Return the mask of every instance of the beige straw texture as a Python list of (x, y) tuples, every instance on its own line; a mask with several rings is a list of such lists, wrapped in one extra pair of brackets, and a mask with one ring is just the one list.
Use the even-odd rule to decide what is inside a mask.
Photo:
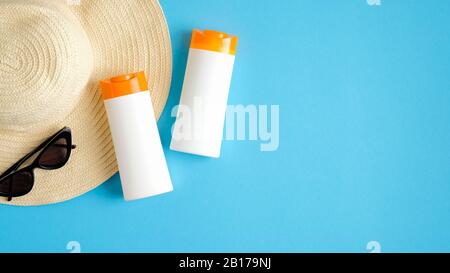
[(81, 0), (79, 5), (68, 5), (77, 1), (57, 0), (0, 0), (0, 172), (5, 170), (55, 132), (65, 126), (72, 128), (73, 142), (77, 145), (66, 167), (52, 171), (35, 170), (35, 184), (32, 193), (9, 202), (0, 196), (0, 203), (23, 206), (51, 204), (74, 198), (95, 188), (118, 171), (107, 119), (98, 83), (102, 79), (130, 72), (145, 71), (148, 79), (155, 111), (158, 118), (163, 110), (168, 96), (171, 78), (171, 43), (165, 18), (157, 0)]

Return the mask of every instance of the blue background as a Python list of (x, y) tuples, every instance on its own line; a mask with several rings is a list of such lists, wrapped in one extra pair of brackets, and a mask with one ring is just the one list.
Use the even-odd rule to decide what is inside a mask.
[[(381, 244), (383, 252), (450, 252), (450, 1), (424, 0), (382, 1), (380, 6), (369, 6), (365, 0), (318, 1), (218, 0), (173, 1), (163, 0), (162, 5), (168, 20), (173, 44), (174, 70), (171, 94), (165, 111), (159, 125), (175, 189), (174, 193), (130, 203), (123, 202), (118, 175), (97, 189), (79, 198), (62, 204), (31, 208), (0, 207), (0, 252), (68, 252), (65, 245), (72, 240), (80, 242), (83, 252), (311, 252), (367, 252), (366, 243), (375, 240)], [(170, 129), (174, 121), (169, 111), (178, 103), (187, 56), (191, 28), (208, 28), (236, 33), (240, 39), (229, 104), (280, 105), (280, 146), (277, 152), (261, 153), (259, 141), (224, 141), (221, 159), (209, 159), (169, 151)]]

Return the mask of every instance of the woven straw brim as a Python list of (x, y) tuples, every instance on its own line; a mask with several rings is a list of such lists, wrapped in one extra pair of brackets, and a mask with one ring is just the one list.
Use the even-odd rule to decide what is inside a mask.
[(31, 131), (21, 132), (2, 131), (0, 123), (0, 172), (5, 170), (62, 127), (67, 126), (72, 129), (73, 143), (77, 145), (66, 167), (53, 171), (35, 170), (35, 184), (33, 190), (26, 196), (14, 198), (12, 202), (7, 202), (5, 198), (0, 198), (0, 203), (22, 206), (31, 206), (55, 203), (65, 201), (81, 195), (95, 188), (113, 176), (118, 170), (107, 118), (98, 82), (102, 79), (130, 72), (145, 71), (148, 79), (156, 115), (158, 119), (164, 108), (169, 92), (172, 68), (171, 46), (168, 28), (161, 8), (157, 0), (81, 0), (81, 6), (74, 5), (69, 8), (82, 25), (92, 47), (93, 59), (93, 70), (87, 85), (83, 90), (78, 102), (68, 115), (58, 120), (59, 113), (55, 113), (55, 121), (44, 127), (34, 126)]

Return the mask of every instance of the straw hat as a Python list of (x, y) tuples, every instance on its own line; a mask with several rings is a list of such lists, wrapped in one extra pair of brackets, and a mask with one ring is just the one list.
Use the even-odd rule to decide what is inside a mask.
[(0, 174), (22, 157), (64, 126), (72, 128), (73, 142), (77, 147), (66, 166), (58, 170), (50, 171), (35, 169), (35, 184), (32, 192), (9, 203), (4, 198), (0, 198), (0, 203), (23, 206), (56, 203), (76, 197), (93, 189), (108, 179), (118, 171), (107, 119), (98, 83), (102, 79), (130, 72), (145, 71), (148, 79), (156, 115), (158, 119), (167, 101), (171, 76), (171, 43), (165, 18), (157, 0), (0, 0)]

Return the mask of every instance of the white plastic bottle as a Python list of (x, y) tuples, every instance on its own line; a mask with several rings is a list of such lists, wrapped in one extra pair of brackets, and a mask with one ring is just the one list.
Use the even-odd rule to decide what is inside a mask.
[(238, 37), (219, 32), (208, 30), (202, 31), (194, 29), (192, 37), (182, 93), (176, 121), (174, 125), (170, 149), (177, 151), (216, 158), (220, 157), (225, 117), (230, 86), (234, 64)]
[(117, 159), (124, 196), (127, 201), (139, 199), (169, 192), (173, 190), (172, 184), (164, 155), (150, 94), (144, 72), (140, 72), (112, 78), (100, 82), (111, 131)]

